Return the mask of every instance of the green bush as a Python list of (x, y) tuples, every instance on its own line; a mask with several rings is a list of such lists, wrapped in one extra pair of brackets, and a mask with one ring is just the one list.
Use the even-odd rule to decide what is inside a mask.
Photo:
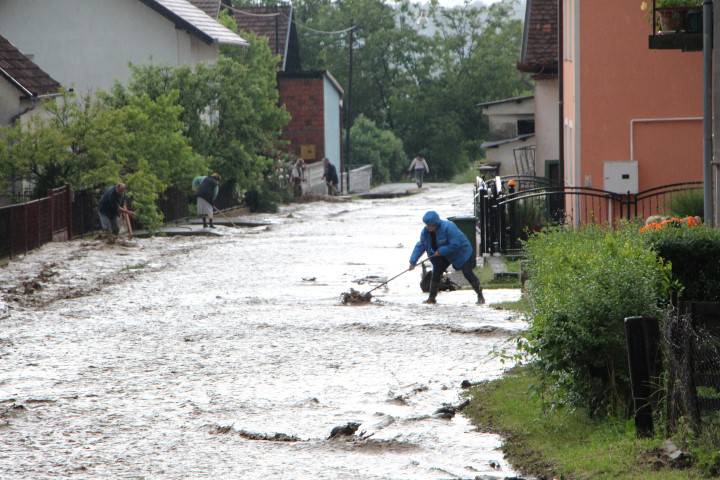
[(392, 131), (382, 129), (362, 114), (356, 118), (350, 131), (351, 141), (351, 157), (353, 165), (360, 165), (369, 164), (373, 165), (373, 183), (383, 183), (392, 180), (399, 180), (409, 164), (404, 150), (402, 141), (395, 136)]
[(534, 362), (543, 381), (539, 388), (555, 403), (585, 407), (593, 415), (628, 412), (631, 404), (623, 322), (625, 317), (637, 315), (660, 315), (660, 301), (668, 296), (670, 270), (646, 244), (634, 225), (615, 231), (596, 226), (589, 226), (578, 230), (549, 229), (531, 237), (525, 244), (530, 276), (527, 287), (531, 310), (531, 325), (520, 345)]
[(695, 216), (704, 217), (704, 194), (703, 190), (698, 189), (681, 192), (672, 197), (670, 204), (670, 214), (679, 217)]
[(657, 254), (671, 264), (673, 278), (683, 286), (679, 296), (682, 300), (693, 301), (720, 301), (720, 230), (713, 229), (703, 226), (693, 228), (677, 228), (667, 227), (661, 230), (644, 233), (642, 236)]

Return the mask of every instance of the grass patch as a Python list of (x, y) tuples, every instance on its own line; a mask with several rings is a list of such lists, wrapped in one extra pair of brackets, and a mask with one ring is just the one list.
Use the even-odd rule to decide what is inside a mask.
[(524, 474), (551, 478), (611, 480), (632, 479), (663, 480), (708, 478), (693, 469), (685, 470), (657, 469), (653, 460), (657, 456), (656, 451), (661, 445), (662, 439), (636, 439), (633, 422), (612, 419), (592, 420), (581, 410), (545, 410), (540, 400), (529, 393), (531, 386), (538, 380), (527, 367), (515, 368), (503, 378), (474, 387), (468, 394), (472, 403), (462, 411), (480, 430), (498, 433), (506, 438), (503, 450), (509, 462)]
[[(516, 278), (512, 278), (494, 279), (494, 275), (491, 266), (487, 263), (481, 267), (476, 267), (474, 271), (480, 280), (483, 289), (517, 288), (521, 287), (519, 280)], [(520, 266), (520, 262), (516, 260), (514, 261), (506, 261), (507, 269), (508, 272), (519, 272)]]
[(452, 177), (451, 182), (457, 184), (475, 183), (475, 180), (478, 175), (477, 167), (475, 163), (471, 163), (466, 170), (457, 173)]
[(502, 302), (491, 304), (490, 307), (499, 310), (508, 310), (518, 312), (524, 314), (529, 314), (530, 310), (530, 305), (527, 298), (524, 294), (519, 300), (515, 301)]

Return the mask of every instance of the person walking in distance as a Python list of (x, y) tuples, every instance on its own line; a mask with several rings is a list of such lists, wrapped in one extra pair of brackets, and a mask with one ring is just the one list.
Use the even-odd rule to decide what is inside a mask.
[(424, 175), (429, 172), (429, 168), (425, 158), (419, 155), (412, 160), (407, 172), (412, 174), (418, 187), (418, 188), (422, 188)]
[(197, 214), (202, 218), (203, 224), (203, 228), (208, 228), (208, 222), (210, 228), (216, 228), (213, 224), (214, 210), (214, 202), (218, 195), (219, 189), (220, 175), (217, 173), (213, 173), (212, 175), (205, 177), (200, 181), (196, 191), (197, 201)]
[(425, 227), (422, 229), (420, 239), (414, 248), (410, 258), (410, 270), (414, 269), (420, 256), (425, 252), (433, 265), (429, 296), (425, 303), (435, 304), (442, 276), (451, 264), (456, 270), (461, 270), (463, 274), (477, 294), (477, 304), (484, 304), (485, 302), (479, 280), (473, 271), (475, 264), (473, 249), (468, 239), (452, 221), (442, 220), (436, 211), (427, 211), (422, 218)]
[(290, 176), (293, 189), (293, 193), (295, 198), (299, 198), (303, 195), (303, 190), (302, 185), (305, 180), (305, 164), (303, 158), (298, 158), (292, 168)]
[(338, 188), (339, 180), (337, 170), (335, 166), (325, 157), (323, 160), (324, 169), (324, 173), (322, 177), (325, 181), (327, 186), (328, 191), (328, 195), (334, 196), (338, 194)]

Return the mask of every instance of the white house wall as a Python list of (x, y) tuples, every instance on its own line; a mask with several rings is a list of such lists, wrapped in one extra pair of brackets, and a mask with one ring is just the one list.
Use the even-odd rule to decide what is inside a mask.
[(545, 79), (543, 80), (537, 80), (535, 85), (535, 130), (536, 152), (536, 171), (538, 175), (543, 176), (545, 171), (545, 160), (559, 160), (559, 130), (558, 91), (559, 87), (557, 79)]
[(334, 87), (328, 78), (324, 77), (323, 81), (324, 97), (324, 129), (325, 157), (337, 168), (339, 176), (341, 173), (341, 143), (340, 138), (341, 134), (340, 129), (340, 94)]
[(21, 99), (20, 101), (21, 92), (13, 85), (3, 77), (0, 77), (0, 125), (8, 124), (15, 115), (21, 113)]
[(209, 45), (176, 28), (173, 23), (137, 0), (0, 0), (0, 30), (4, 36), (66, 88), (74, 88), (80, 93), (109, 89), (116, 81), (125, 82), (130, 78), (129, 64), (154, 64), (167, 66), (194, 65), (201, 61), (210, 62), (217, 58), (218, 49), (216, 45)]

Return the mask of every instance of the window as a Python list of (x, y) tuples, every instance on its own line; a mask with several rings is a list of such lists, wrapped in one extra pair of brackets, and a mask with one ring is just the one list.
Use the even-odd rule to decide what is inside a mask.
[(532, 134), (535, 133), (535, 124), (534, 120), (517, 120), (517, 134), (520, 135)]

